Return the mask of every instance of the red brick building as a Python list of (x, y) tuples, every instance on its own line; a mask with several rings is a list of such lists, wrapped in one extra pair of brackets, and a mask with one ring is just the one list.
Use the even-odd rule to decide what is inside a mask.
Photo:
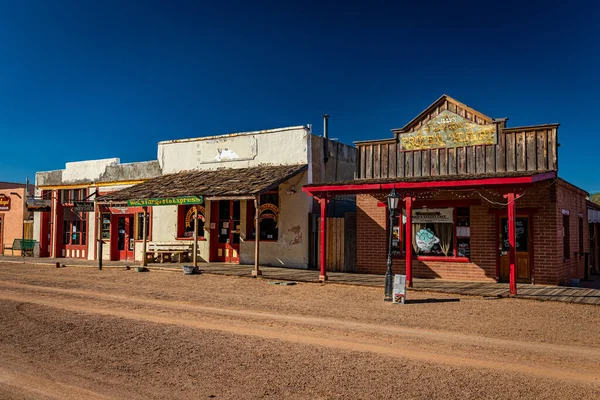
[[(506, 127), (507, 118), (493, 119), (445, 95), (401, 129), (394, 129), (394, 138), (357, 142), (356, 180), (307, 186), (303, 190), (318, 199), (323, 211), (329, 201), (340, 195), (356, 195), (357, 211), (357, 272), (386, 274), (388, 253), (388, 238), (392, 233), (391, 248), (394, 273), (406, 274), (410, 286), (413, 277), (479, 281), (511, 282), (511, 288), (516, 289), (516, 283), (561, 284), (583, 276), (585, 255), (590, 248), (586, 198), (589, 194), (558, 177), (558, 124), (517, 127)], [(398, 210), (390, 221), (386, 198), (393, 188), (401, 197)], [(326, 280), (326, 272), (322, 267), (321, 277)]]

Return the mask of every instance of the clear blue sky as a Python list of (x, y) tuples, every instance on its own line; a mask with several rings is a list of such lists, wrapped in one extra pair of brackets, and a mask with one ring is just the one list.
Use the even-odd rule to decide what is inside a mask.
[(444, 92), (492, 117), (509, 117), (509, 126), (560, 122), (560, 176), (589, 191), (600, 191), (599, 133), (600, 43), (598, 1), (555, 2), (500, 1), (486, 2), (389, 2), (371, 1), (359, 3), (297, 1), (247, 2), (255, 5), (225, 1), (12, 1), (0, 1), (0, 181), (33, 181), (36, 171), (62, 169), (67, 161), (119, 157), (123, 163), (156, 159), (157, 141), (313, 123), (315, 133), (322, 133), (322, 113), (329, 113), (331, 136), (348, 143), (358, 140), (391, 137), (390, 129), (401, 127)]

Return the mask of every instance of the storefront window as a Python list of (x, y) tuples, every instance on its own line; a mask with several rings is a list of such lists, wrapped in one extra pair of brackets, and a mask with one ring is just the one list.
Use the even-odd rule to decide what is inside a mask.
[[(193, 238), (194, 232), (194, 212), (197, 208), (198, 214), (198, 228), (197, 234), (199, 238), (204, 238), (205, 216), (205, 207), (202, 205), (183, 205), (178, 207), (178, 237), (183, 238)], [(139, 233), (140, 238), (143, 236)]]
[[(459, 207), (455, 209), (451, 208), (427, 209), (423, 208), (413, 209), (413, 214), (411, 246), (414, 255), (418, 256), (451, 257), (470, 257), (470, 207)], [(406, 253), (405, 237), (406, 225), (406, 219), (405, 210), (402, 210), (402, 215), (393, 219), (392, 230), (392, 256), (399, 257), (404, 257)]]
[[(259, 216), (260, 240), (278, 240), (279, 213), (279, 198), (278, 193), (268, 193), (260, 196)], [(254, 226), (255, 207), (253, 201), (248, 201), (247, 206), (247, 210), (248, 218), (247, 222), (248, 230), (248, 238), (253, 240), (256, 236)]]
[[(143, 240), (144, 218), (144, 213), (138, 213), (136, 214), (135, 231), (135, 240)], [(147, 213), (146, 216), (146, 238), (149, 239), (150, 235), (149, 213)]]
[(110, 214), (102, 214), (102, 222), (101, 237), (106, 240), (110, 239)]

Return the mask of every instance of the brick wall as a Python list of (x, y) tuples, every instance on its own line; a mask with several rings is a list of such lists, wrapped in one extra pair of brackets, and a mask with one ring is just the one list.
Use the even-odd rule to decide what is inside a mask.
[[(587, 220), (586, 193), (561, 180), (536, 183), (533, 187), (520, 191), (523, 195), (516, 201), (517, 215), (521, 215), (525, 211), (535, 210), (531, 217), (533, 245), (530, 250), (534, 269), (532, 276), (534, 283), (543, 284), (557, 284), (565, 282), (574, 277), (582, 276), (584, 259), (577, 254), (567, 261), (563, 261), (562, 233), (562, 208), (569, 209), (571, 214), (571, 253), (579, 250), (578, 227), (578, 213), (583, 213), (584, 231), (584, 251), (589, 251), (589, 244)], [(427, 261), (413, 260), (413, 276), (423, 278), (435, 278), (476, 281), (492, 281), (497, 279), (496, 269), (499, 241), (496, 225), (497, 212), (505, 213), (507, 208), (493, 203), (506, 203), (500, 191), (481, 189), (480, 194), (473, 192), (447, 191), (434, 194), (435, 201), (464, 199), (479, 200), (482, 204), (470, 206), (471, 234), (471, 253), (470, 262), (438, 261)], [(379, 201), (384, 201), (388, 192), (371, 195), (357, 195), (357, 272), (385, 274), (387, 257), (387, 217), (386, 208), (377, 206)], [(393, 273), (405, 273), (405, 260), (394, 258)], [(427, 203), (426, 199), (420, 202)]]

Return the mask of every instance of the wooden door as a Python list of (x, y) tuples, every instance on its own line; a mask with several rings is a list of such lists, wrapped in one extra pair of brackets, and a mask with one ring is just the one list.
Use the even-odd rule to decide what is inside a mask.
[[(531, 248), (530, 240), (533, 236), (530, 227), (530, 222), (527, 216), (518, 217), (515, 218), (516, 240), (516, 274), (517, 282), (522, 283), (531, 283), (530, 246)], [(509, 250), (508, 233), (508, 219), (504, 217), (500, 219), (500, 228), (499, 233), (501, 246), (499, 276), (500, 282), (510, 282)]]
[(134, 261), (134, 248), (135, 244), (134, 237), (134, 216), (119, 216), (117, 219), (117, 252), (118, 260)]
[[(211, 237), (211, 246), (216, 248), (213, 259), (218, 262), (224, 262), (239, 263), (239, 249), (241, 224), (240, 217), (240, 201), (220, 200), (211, 203), (212, 215), (211, 222), (216, 220), (216, 231)], [(212, 237), (216, 237), (216, 240)]]

